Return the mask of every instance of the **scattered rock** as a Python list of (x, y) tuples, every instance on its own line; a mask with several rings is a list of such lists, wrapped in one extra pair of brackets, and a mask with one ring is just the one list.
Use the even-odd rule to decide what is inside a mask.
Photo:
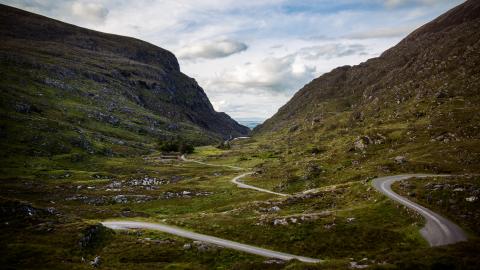
[(114, 203), (118, 203), (122, 204), (131, 202), (134, 203), (143, 203), (154, 199), (150, 196), (146, 195), (117, 195), (111, 198)]
[(266, 208), (260, 208), (259, 210), (262, 212), (277, 212), (281, 210), (280, 207), (276, 206), (272, 206), (274, 207)]
[[(194, 247), (198, 250), (196, 251), (203, 252), (214, 251), (222, 247), (212, 244), (201, 241), (195, 241), (191, 244), (185, 244), (184, 246), (184, 250), (186, 245), (190, 245), (190, 248)], [(187, 249), (189, 249), (188, 247)]]
[(295, 125), (291, 127), (290, 126), (289, 132), (294, 132), (298, 130), (300, 126), (299, 125)]
[(394, 159), (395, 163), (399, 164), (403, 164), (407, 162), (407, 160), (405, 156), (396, 156)]
[(362, 137), (358, 137), (354, 143), (354, 149), (359, 151), (363, 151), (367, 148), (369, 144), (372, 144), (372, 141), (370, 137), (368, 136), (360, 136)]
[(213, 194), (213, 192), (201, 191), (190, 191), (184, 190), (186, 191), (174, 192), (165, 192), (158, 198), (161, 199), (165, 199), (184, 198), (189, 198), (199, 196), (208, 196)]
[(269, 260), (265, 260), (264, 263), (267, 264), (285, 264), (285, 261), (278, 259), (267, 259)]
[(91, 265), (94, 267), (99, 267), (101, 263), (101, 258), (100, 256), (96, 256), (94, 259), (94, 260), (91, 261), (90, 264)]
[(273, 224), (274, 226), (281, 225), (288, 225), (288, 223), (286, 219), (282, 218), (283, 219), (275, 219), (273, 220)]
[(465, 200), (468, 202), (475, 202), (478, 198), (475, 196), (470, 196), (472, 197), (467, 197)]
[(363, 269), (368, 267), (369, 265), (364, 264), (360, 264), (354, 261), (350, 262), (350, 268), (355, 269)]

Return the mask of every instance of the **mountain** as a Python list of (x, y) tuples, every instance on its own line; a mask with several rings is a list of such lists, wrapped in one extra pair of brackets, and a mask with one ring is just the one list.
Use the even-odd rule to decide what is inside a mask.
[(194, 79), (182, 74), (177, 60), (171, 52), (137, 39), (93, 31), (0, 4), (0, 56), (1, 118), (0, 125), (1, 147), (5, 152), (44, 156), (80, 152), (115, 154), (130, 154), (148, 151), (152, 144), (159, 140), (181, 139), (196, 144), (206, 144), (234, 136), (244, 136), (249, 133), (249, 129), (237, 123), (226, 114), (215, 111), (203, 90)]
[(480, 114), (478, 105), (480, 101), (480, 1), (467, 1), (413, 32), (392, 48), (386, 51), (382, 55), (355, 66), (339, 67), (313, 80), (297, 92), (276, 114), (254, 130), (254, 137), (268, 139), (272, 148), (283, 154), (293, 173), (301, 173), (303, 164), (310, 162), (324, 168), (325, 176), (352, 178), (392, 171), (412, 171), (459, 172), (478, 171), (480, 162)]

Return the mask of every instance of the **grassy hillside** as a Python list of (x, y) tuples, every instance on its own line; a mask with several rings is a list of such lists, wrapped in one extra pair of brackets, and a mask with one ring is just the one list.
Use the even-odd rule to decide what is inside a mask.
[(97, 32), (81, 28), (6, 6), (0, 5), (0, 85), (1, 89), (0, 130), (2, 153), (3, 158), (13, 155), (36, 156), (63, 156), (68, 159), (81, 159), (82, 155), (98, 154), (108, 156), (135, 155), (148, 152), (158, 140), (181, 139), (197, 145), (216, 142), (225, 138), (248, 134), (248, 128), (241, 126), (225, 114), (215, 112), (206, 95), (194, 80), (181, 73), (175, 56), (166, 50), (136, 39)]
[(265, 141), (265, 148), (280, 158), (280, 162), (266, 164), (268, 177), (281, 178), (282, 189), (298, 189), (330, 182), (358, 180), (370, 176), (395, 172), (444, 172), (459, 173), (478, 172), (480, 168), (480, 114), (478, 108), (480, 100), (480, 31), (480, 2), (468, 1), (415, 31), (398, 44), (381, 55), (357, 66), (340, 67), (312, 81), (302, 89), (270, 119), (254, 130), (255, 138)]
[[(246, 133), (225, 115), (215, 113), (203, 92), (194, 81), (180, 72), (176, 60), (169, 52), (137, 40), (89, 31), (7, 7), (0, 8), (0, 105), (0, 163), (0, 265), (6, 269), (215, 269), (450, 269), (480, 269), (479, 197), (480, 141), (479, 133), (480, 23), (480, 2), (468, 1), (462, 5), (416, 31), (381, 56), (354, 67), (341, 67), (311, 82), (272, 118), (256, 129), (253, 137), (233, 141), (220, 147), (200, 145), (188, 158), (216, 165), (239, 166), (242, 171), (220, 166), (209, 166), (164, 156), (155, 149), (157, 142), (179, 139), (196, 144), (214, 142), (226, 136)], [(425, 221), (420, 215), (387, 198), (373, 188), (370, 181), (376, 176), (397, 174), (403, 172), (436, 172), (462, 174), (448, 179), (436, 177), (403, 181), (392, 186), (395, 191), (453, 220), (468, 232), (469, 241), (431, 248), (419, 232)], [(150, 230), (113, 231), (98, 224), (110, 219), (137, 220), (169, 224), (197, 232), (274, 250), (326, 260), (316, 265), (292, 261), (273, 260)], [(237, 187), (230, 179), (246, 171), (254, 172), (241, 180), (245, 183), (290, 195), (285, 197)]]

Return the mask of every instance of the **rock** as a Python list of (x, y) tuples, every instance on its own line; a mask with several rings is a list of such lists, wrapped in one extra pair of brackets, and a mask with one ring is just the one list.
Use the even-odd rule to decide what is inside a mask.
[(116, 203), (128, 203), (128, 199), (126, 195), (117, 195), (113, 197), (112, 196), (112, 200)]
[(276, 206), (274, 206), (270, 208), (269, 211), (272, 212), (277, 212), (281, 210), (280, 207)]
[(192, 248), (192, 245), (189, 243), (187, 243), (183, 245), (183, 249), (188, 250)]
[(299, 125), (295, 125), (291, 127), (290, 126), (289, 132), (294, 132), (298, 130), (299, 129)]
[(407, 161), (406, 157), (404, 156), (396, 156), (394, 159), (395, 163), (400, 164), (406, 163)]
[(218, 246), (201, 241), (194, 241), (193, 244), (199, 252), (204, 252), (216, 250), (216, 249), (220, 247)]
[(273, 221), (273, 225), (275, 226), (280, 225), (288, 225), (288, 223), (286, 219), (274, 219)]
[(351, 262), (350, 263), (350, 268), (355, 269), (363, 269), (368, 267), (368, 265), (360, 264), (356, 263), (358, 262), (353, 261)]
[(347, 222), (350, 223), (354, 221), (356, 219), (353, 217), (349, 217), (348, 219), (347, 217)]
[(285, 261), (278, 259), (269, 259), (263, 262), (265, 264), (285, 264)]
[(159, 195), (159, 199), (165, 199), (184, 198), (189, 198), (197, 196), (208, 196), (213, 194), (213, 192), (201, 191), (186, 191), (174, 192), (166, 191), (168, 192), (164, 192), (160, 197)]
[(332, 224), (326, 224), (325, 223), (324, 228), (328, 230), (336, 226), (336, 224), (334, 223), (330, 223)]
[(91, 261), (90, 264), (91, 265), (94, 267), (99, 267), (101, 263), (101, 258), (100, 256), (96, 256), (94, 259), (94, 260)]
[(462, 188), (458, 187), (460, 188), (456, 188), (452, 191), (457, 192), (462, 192), (466, 189)]
[(478, 198), (476, 196), (473, 196), (465, 198), (466, 201), (469, 202), (473, 202), (477, 200)]
[(117, 195), (111, 198), (114, 203), (118, 203), (123, 204), (131, 202), (132, 203), (143, 203), (154, 199), (150, 196), (146, 195)]
[(362, 137), (358, 137), (354, 143), (354, 149), (356, 150), (363, 151), (367, 148), (369, 144), (372, 144), (372, 141), (370, 137), (368, 136), (360, 136)]

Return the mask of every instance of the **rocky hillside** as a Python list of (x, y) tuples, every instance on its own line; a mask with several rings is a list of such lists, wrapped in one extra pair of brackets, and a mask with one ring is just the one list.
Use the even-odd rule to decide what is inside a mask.
[(38, 155), (70, 154), (77, 151), (91, 153), (122, 154), (145, 152), (155, 141), (179, 138), (197, 144), (211, 143), (232, 136), (242, 136), (249, 132), (248, 128), (238, 124), (227, 115), (215, 111), (203, 90), (194, 80), (181, 72), (176, 57), (168, 51), (137, 39), (92, 31), (0, 4), (0, 68), (1, 106), (0, 135), (3, 152), (11, 152)]
[(307, 157), (312, 163), (326, 167), (331, 166), (343, 171), (347, 169), (368, 174), (393, 170), (460, 171), (476, 171), (480, 162), (480, 116), (478, 104), (480, 104), (480, 22), (480, 1), (467, 1), (413, 32), (397, 45), (377, 57), (355, 66), (346, 66), (337, 68), (312, 81), (303, 88), (270, 119), (253, 131), (257, 137), (275, 137), (273, 144), (278, 145), (278, 141), (288, 141), (288, 146), (278, 150), (289, 155)]

